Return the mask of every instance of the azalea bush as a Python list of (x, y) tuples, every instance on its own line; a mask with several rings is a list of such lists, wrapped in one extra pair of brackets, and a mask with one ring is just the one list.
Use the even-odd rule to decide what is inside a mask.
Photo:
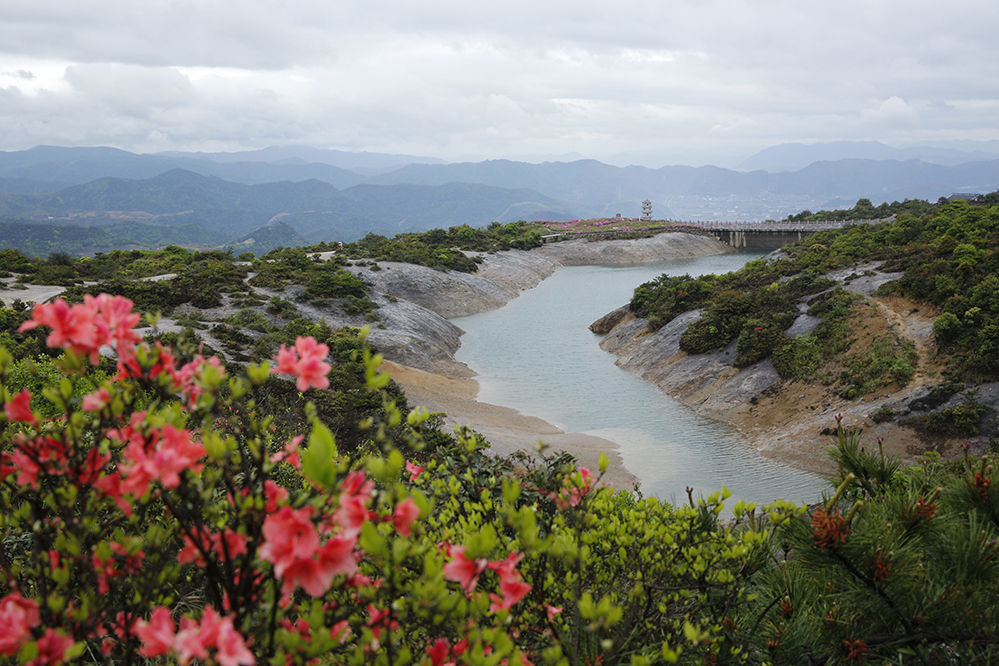
[[(383, 389), (389, 378), (377, 372), (380, 357), (359, 349), (369, 389), (384, 400), (381, 416), (364, 420), (368, 442), (352, 451), (343, 450), (309, 403), (301, 406), (310, 427), (305, 435), (281, 442), (256, 397), (274, 374), (291, 377), (301, 392), (328, 387), (328, 347), (305, 336), (280, 349), (274, 361), (251, 365), (236, 378), (215, 358), (140, 340), (129, 300), (104, 294), (71, 306), (62, 300), (36, 306), (21, 329), (48, 331), (46, 344), (63, 352), (36, 392), (9, 383), (16, 364), (8, 352), (0, 351), (5, 420), (0, 457), (0, 657), (38, 666), (74, 661), (127, 663), (160, 657), (180, 663), (213, 662), (225, 666), (314, 662), (400, 664), (637, 663), (663, 659), (743, 661), (751, 656), (727, 627), (733, 606), (744, 602), (748, 577), (759, 565), (767, 531), (718, 526), (723, 494), (680, 508), (599, 487), (599, 474), (547, 459), (547, 469), (530, 462), (521, 482), (504, 473), (509, 464), (480, 464), (484, 443), (474, 432), (462, 430), (448, 448), (424, 450), (430, 415), (419, 409), (404, 413)], [(102, 348), (116, 353), (115, 373), (95, 373)]]
[[(955, 471), (928, 457), (923, 467), (906, 469), (860, 445), (860, 433), (840, 431), (836, 453), (842, 467), (838, 493), (811, 509), (780, 501), (764, 508), (738, 501), (722, 520), (726, 490), (679, 506), (601, 487), (601, 470), (575, 469), (569, 456), (497, 458), (485, 456), (482, 438), (465, 428), (446, 438), (424, 410), (400, 411), (369, 347), (357, 348), (369, 390), (384, 401), (380, 415), (363, 418), (367, 441), (347, 451), (308, 402), (301, 405), (308, 431), (286, 439), (258, 400), (275, 374), (290, 377), (304, 396), (327, 389), (331, 369), (326, 345), (304, 336), (237, 378), (216, 359), (139, 340), (134, 328), (139, 319), (126, 299), (102, 295), (71, 306), (61, 301), (35, 307), (23, 329), (48, 331), (46, 342), (64, 353), (26, 384), (23, 362), (0, 350), (4, 414), (0, 474), (0, 661), (41, 666), (69, 663), (198, 662), (232, 666), (341, 663), (456, 665), (714, 663), (989, 663), (999, 639), (994, 600), (999, 592), (999, 497), (990, 462), (967, 461)], [(101, 348), (115, 350), (116, 368), (101, 366)]]

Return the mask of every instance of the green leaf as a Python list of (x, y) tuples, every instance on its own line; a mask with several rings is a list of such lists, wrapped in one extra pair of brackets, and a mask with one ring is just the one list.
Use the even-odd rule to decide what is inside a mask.
[(258, 364), (250, 364), (247, 368), (247, 374), (252, 384), (257, 386), (262, 385), (266, 382), (270, 370), (270, 366), (269, 362), (265, 361)]
[(372, 555), (386, 559), (389, 557), (389, 550), (386, 538), (380, 534), (374, 524), (370, 522), (364, 522), (359, 539), (359, 544), (363, 550)]
[(77, 658), (83, 655), (86, 649), (86, 643), (81, 641), (75, 643), (64, 652), (63, 662), (68, 663)]
[(301, 453), (302, 471), (307, 478), (326, 490), (332, 490), (337, 476), (337, 471), (334, 459), (337, 452), (335, 440), (330, 430), (317, 420), (310, 435), (307, 449)]

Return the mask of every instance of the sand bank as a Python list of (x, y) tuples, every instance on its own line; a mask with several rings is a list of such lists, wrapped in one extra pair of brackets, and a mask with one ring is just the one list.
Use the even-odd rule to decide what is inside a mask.
[(478, 383), (473, 379), (447, 377), (391, 362), (386, 360), (382, 367), (404, 390), (411, 406), (423, 405), (432, 411), (447, 414), (446, 421), (449, 425), (466, 425), (483, 435), (490, 442), (492, 451), (503, 456), (519, 450), (535, 453), (540, 441), (549, 447), (549, 452), (565, 451), (576, 457), (580, 465), (597, 472), (601, 452), (611, 461), (603, 481), (618, 489), (631, 489), (638, 479), (624, 467), (617, 444), (602, 438), (581, 433), (567, 433), (539, 418), (524, 415), (513, 409), (477, 401)]

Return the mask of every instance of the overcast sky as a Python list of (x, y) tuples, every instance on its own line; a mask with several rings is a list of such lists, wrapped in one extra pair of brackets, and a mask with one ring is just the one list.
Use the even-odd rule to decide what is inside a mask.
[(42, 144), (73, 146), (109, 145), (137, 152), (172, 150), (237, 150), (287, 144), (432, 156), (451, 161), (575, 154), (617, 163), (670, 164), (734, 163), (771, 144), (874, 139), (899, 147), (948, 141), (999, 139), (999, 4), (995, 0), (936, 2), (916, 0), (653, 0), (494, 1), (288, 0), (0, 0), (0, 150), (19, 150)]

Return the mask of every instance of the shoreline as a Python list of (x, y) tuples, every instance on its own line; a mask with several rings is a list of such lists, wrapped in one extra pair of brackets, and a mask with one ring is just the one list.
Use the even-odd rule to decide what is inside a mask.
[[(685, 234), (661, 234), (648, 238), (612, 241), (573, 240), (544, 246), (528, 251), (511, 251), (498, 255), (483, 255), (485, 261), (476, 274), (446, 274), (393, 264), (384, 266), (392, 269), (364, 277), (375, 282), (375, 289), (428, 309), (445, 318), (449, 325), (451, 318), (498, 309), (551, 276), (561, 267), (583, 265), (626, 265), (730, 253), (733, 248), (713, 239)], [(536, 456), (540, 442), (551, 453), (563, 451), (575, 457), (579, 465), (598, 473), (600, 453), (606, 455), (610, 464), (601, 482), (620, 490), (631, 490), (641, 482), (624, 464), (619, 444), (605, 438), (578, 432), (566, 432), (540, 418), (526, 415), (512, 408), (478, 401), (479, 386), (474, 370), (454, 359), (463, 332), (456, 327), (456, 344), (441, 358), (431, 362), (397, 346), (382, 351), (386, 358), (383, 367), (404, 390), (411, 406), (421, 405), (434, 412), (446, 414), (445, 423), (454, 426), (468, 426), (484, 436), (493, 451), (502, 456), (521, 450)]]
[(640, 481), (624, 466), (618, 443), (606, 439), (582, 433), (564, 431), (538, 417), (528, 416), (512, 408), (477, 401), (479, 383), (471, 378), (455, 378), (410, 367), (386, 360), (380, 368), (402, 387), (411, 406), (425, 406), (429, 411), (446, 414), (445, 423), (451, 426), (467, 426), (484, 436), (490, 444), (490, 451), (505, 457), (521, 449), (533, 455), (537, 454), (539, 442), (543, 442), (549, 453), (564, 451), (575, 457), (579, 466), (589, 468), (594, 475), (598, 474), (600, 453), (604, 454), (611, 462), (601, 482), (619, 490), (631, 490)]

